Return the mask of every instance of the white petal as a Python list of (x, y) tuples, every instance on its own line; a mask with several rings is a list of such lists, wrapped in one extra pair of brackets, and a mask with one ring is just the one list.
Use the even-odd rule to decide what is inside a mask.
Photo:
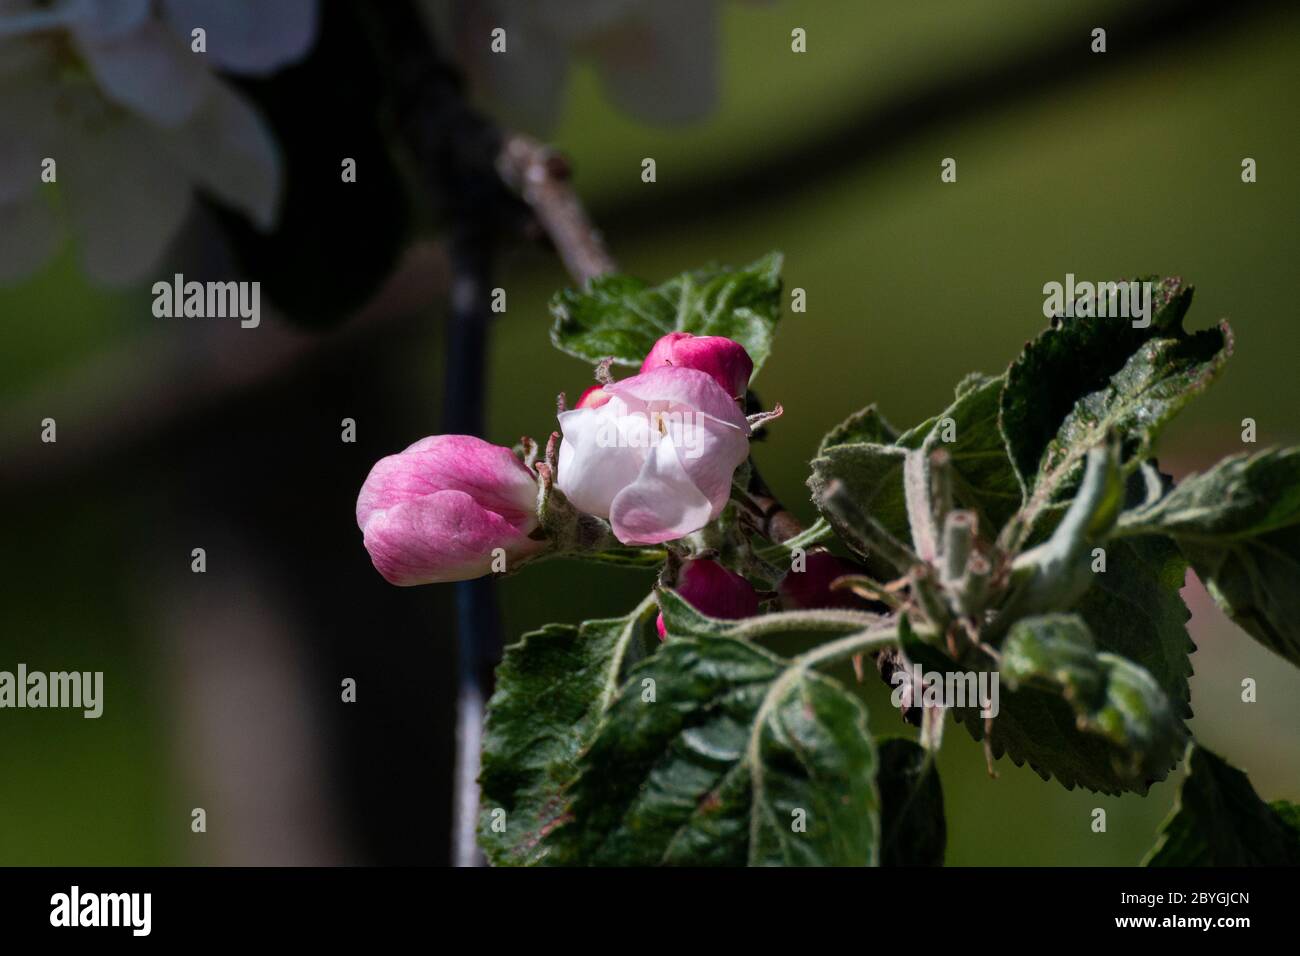
[(102, 0), (64, 0), (54, 6), (82, 42), (106, 42), (116, 40), (140, 28), (150, 17), (150, 0), (113, 0), (109, 3)]
[(475, 80), (484, 85), (507, 123), (537, 134), (546, 133), (556, 125), (562, 112), (564, 92), (570, 69), (570, 50), (551, 33), (522, 23), (512, 27), (503, 22), (502, 26), (507, 30), (507, 55), (493, 54), (485, 41), (478, 47), (473, 36), (461, 40), (456, 53), (464, 58), (465, 68)]
[(125, 35), (102, 41), (94, 37), (79, 39), (79, 47), (102, 90), (108, 98), (154, 122), (166, 126), (177, 126), (191, 116), (214, 81), (208, 74), (200, 54), (194, 54), (159, 22), (151, 19)]
[(713, 517), (717, 517), (730, 497), (732, 479), (737, 469), (749, 455), (749, 439), (745, 432), (736, 426), (702, 413), (697, 412), (683, 420), (675, 420), (671, 432), (681, 463), (694, 484), (713, 505)]
[(47, 33), (51, 31), (66, 28), (72, 18), (69, 11), (54, 9), (19, 9), (16, 4), (0, 5), (0, 41), (24, 38), (34, 34)]
[(54, 2), (37, 4), (31, 0), (0, 0), (0, 39), (23, 37), (39, 34), (50, 34), (63, 30), (73, 30), (81, 36), (91, 39), (113, 39), (138, 27), (149, 15), (149, 0), (58, 0)]
[(558, 416), (563, 438), (559, 452), (557, 485), (574, 506), (585, 512), (608, 518), (613, 500), (620, 491), (637, 479), (647, 452), (646, 446), (634, 447), (627, 439), (626, 421), (610, 410), (612, 402), (598, 408), (587, 408), (568, 411)]
[(216, 67), (238, 73), (254, 75), (265, 75), (304, 57), (314, 42), (317, 30), (317, 0), (165, 0), (164, 11), (168, 22), (174, 31), (189, 44), (192, 29), (199, 27), (205, 29), (207, 55)]
[(636, 480), (617, 495), (611, 507), (610, 520), (616, 537), (628, 544), (654, 544), (676, 539), (700, 529), (711, 520), (713, 508), (710, 502), (695, 485), (681, 464), (671, 438), (664, 438), (653, 448)]
[(0, 204), (0, 282), (10, 282), (28, 275), (44, 264), (60, 245), (60, 231), (53, 210), (38, 196), (21, 202)]
[(94, 279), (111, 284), (122, 284), (141, 279), (156, 265), (180, 227), (189, 209), (191, 185), (185, 173), (162, 153), (152, 138), (150, 128), (139, 122), (122, 121), (99, 129), (88, 135), (60, 161), (59, 184), (81, 249), (86, 270)]
[(217, 83), (201, 107), (182, 128), (162, 132), (161, 140), (169, 155), (195, 180), (227, 205), (245, 214), (262, 229), (269, 230), (275, 223), (279, 206), (281, 185), (279, 152), (271, 133), (255, 109), (225, 83)]
[(641, 16), (602, 40), (598, 50), (600, 71), (613, 99), (623, 110), (652, 122), (681, 123), (699, 119), (711, 113), (718, 98), (718, 4), (704, 0), (656, 0), (643, 6)]

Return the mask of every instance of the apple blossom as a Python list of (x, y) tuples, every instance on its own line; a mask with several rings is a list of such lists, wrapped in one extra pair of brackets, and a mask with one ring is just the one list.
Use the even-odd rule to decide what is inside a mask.
[(618, 540), (626, 544), (655, 544), (689, 535), (720, 515), (730, 496), (732, 475), (748, 456), (749, 424), (733, 398), (707, 373), (693, 368), (664, 366), (583, 394), (579, 407), (558, 415), (563, 438), (558, 453), (557, 486), (576, 509), (608, 519)]
[[(591, 59), (613, 101), (624, 111), (655, 123), (696, 121), (711, 112), (718, 99), (719, 0), (423, 0), (431, 21), (447, 52), (459, 58), (472, 81), (490, 97), (511, 125), (544, 134), (558, 120), (572, 61), (577, 55)], [(505, 30), (506, 55), (497, 54), (484, 39), (496, 28)]]
[(660, 338), (643, 361), (640, 371), (645, 372), (664, 366), (672, 366), (693, 368), (707, 373), (733, 398), (742, 399), (753, 371), (753, 362), (744, 348), (733, 340), (718, 336), (696, 336), (686, 332), (672, 332)]
[[(258, 3), (248, 0), (120, 0), (112, 4), (83, 0), (38, 3), (31, 0), (0, 0), (0, 279), (12, 279), (38, 268), (59, 249), (65, 228), (41, 187), (42, 159), (55, 159), (62, 212), (77, 238), (86, 272), (100, 282), (123, 283), (139, 279), (155, 264), (184, 223), (196, 185), (267, 230), (274, 224), (280, 195), (280, 162), (275, 142), (254, 107), (211, 69), (261, 76), (302, 57), (315, 39), (317, 0)], [(206, 30), (206, 53), (191, 52), (191, 29)]]
[[(676, 590), (682, 598), (703, 614), (716, 618), (739, 619), (757, 615), (759, 611), (759, 595), (744, 577), (709, 559), (698, 559), (685, 562), (681, 570)], [(660, 639), (665, 639), (667, 635), (662, 613), (656, 623)]]
[(383, 458), (373, 467), (360, 492), (355, 513), (374, 566), (390, 583), (402, 586), (471, 579), (491, 572), (496, 549), (500, 549), (509, 564), (534, 556), (548, 545), (529, 536), (537, 527), (536, 506), (539, 485), (535, 476), (510, 450), (467, 435), (435, 435), (419, 440), (400, 453)]

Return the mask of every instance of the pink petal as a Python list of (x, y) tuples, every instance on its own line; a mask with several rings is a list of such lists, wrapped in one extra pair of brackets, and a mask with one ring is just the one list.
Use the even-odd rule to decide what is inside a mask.
[(400, 453), (380, 460), (372, 469), (359, 494), (356, 510), (358, 525), (364, 528), (373, 514), (425, 496), (448, 490), (466, 493), (481, 507), (495, 513), (512, 526), (526, 532), (535, 527), (537, 485), (535, 477), (510, 450), (471, 436), (455, 435), (439, 435), (423, 438)]
[(617, 397), (648, 403), (655, 407), (664, 406), (666, 410), (689, 410), (701, 412), (741, 429), (748, 435), (749, 429), (746, 419), (736, 402), (709, 374), (692, 368), (676, 367), (661, 367), (605, 386), (605, 390)]
[(862, 573), (864, 569), (825, 551), (808, 553), (803, 571), (789, 571), (781, 581), (778, 589), (783, 606), (794, 609), (833, 608), (857, 608), (872, 607), (868, 602), (847, 590), (832, 590), (831, 586), (839, 577)]
[(533, 541), (503, 517), (481, 507), (470, 495), (460, 491), (446, 490), (403, 502), (387, 510), (374, 512), (363, 525), (364, 543), (377, 570), (392, 584), (404, 586), (472, 579), (490, 573), (495, 548), (506, 549), (507, 559), (530, 555), (545, 546), (543, 542)]
[(641, 368), (642, 373), (666, 366), (692, 368), (709, 374), (733, 398), (742, 398), (753, 372), (753, 363), (743, 346), (728, 338), (717, 336), (697, 336), (684, 332), (672, 332), (659, 339), (646, 357)]
[(597, 408), (608, 402), (612, 396), (604, 390), (604, 385), (597, 384), (586, 389), (574, 405), (574, 409), (591, 408)]
[(759, 601), (757, 593), (745, 578), (714, 561), (706, 559), (687, 561), (684, 566), (676, 589), (682, 598), (702, 613), (715, 618), (728, 619), (738, 619), (758, 615)]
[(680, 462), (693, 483), (711, 503), (714, 517), (718, 516), (730, 497), (733, 477), (736, 470), (749, 455), (749, 441), (746, 432), (735, 426), (703, 414), (694, 416), (673, 432), (674, 445)]

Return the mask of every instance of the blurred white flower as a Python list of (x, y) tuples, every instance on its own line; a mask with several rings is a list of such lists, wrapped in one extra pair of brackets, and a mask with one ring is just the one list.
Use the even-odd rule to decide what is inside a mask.
[[(254, 108), (213, 70), (261, 76), (304, 56), (316, 32), (316, 0), (0, 0), (0, 282), (38, 269), (59, 247), (66, 227), (76, 236), (86, 272), (100, 282), (125, 283), (144, 277), (157, 262), (187, 216), (194, 187), (200, 187), (267, 230), (275, 223), (280, 193), (279, 157), (273, 138)], [(57, 162), (57, 205), (40, 178), (45, 157)], [(206, 32), (206, 53), (191, 52), (191, 30)]]
[[(514, 125), (541, 134), (553, 126), (559, 115), (572, 58), (591, 59), (610, 96), (620, 109), (652, 123), (683, 123), (704, 117), (716, 106), (718, 91), (719, 0), (424, 0), (440, 43), (492, 100), (494, 110)], [(506, 53), (491, 52), (491, 31), (499, 27), (506, 30)]]

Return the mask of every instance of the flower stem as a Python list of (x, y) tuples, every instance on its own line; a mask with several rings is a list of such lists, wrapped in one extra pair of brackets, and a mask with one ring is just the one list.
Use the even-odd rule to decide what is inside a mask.
[(744, 619), (726, 631), (727, 636), (748, 639), (773, 634), (791, 632), (795, 630), (838, 633), (861, 633), (863, 629), (880, 625), (880, 617), (867, 612), (845, 609), (816, 609), (810, 610), (778, 612)]
[(899, 637), (897, 629), (893, 627), (879, 627), (861, 631), (818, 646), (794, 659), (797, 664), (804, 668), (814, 667), (839, 661), (870, 650), (875, 650), (898, 643)]

